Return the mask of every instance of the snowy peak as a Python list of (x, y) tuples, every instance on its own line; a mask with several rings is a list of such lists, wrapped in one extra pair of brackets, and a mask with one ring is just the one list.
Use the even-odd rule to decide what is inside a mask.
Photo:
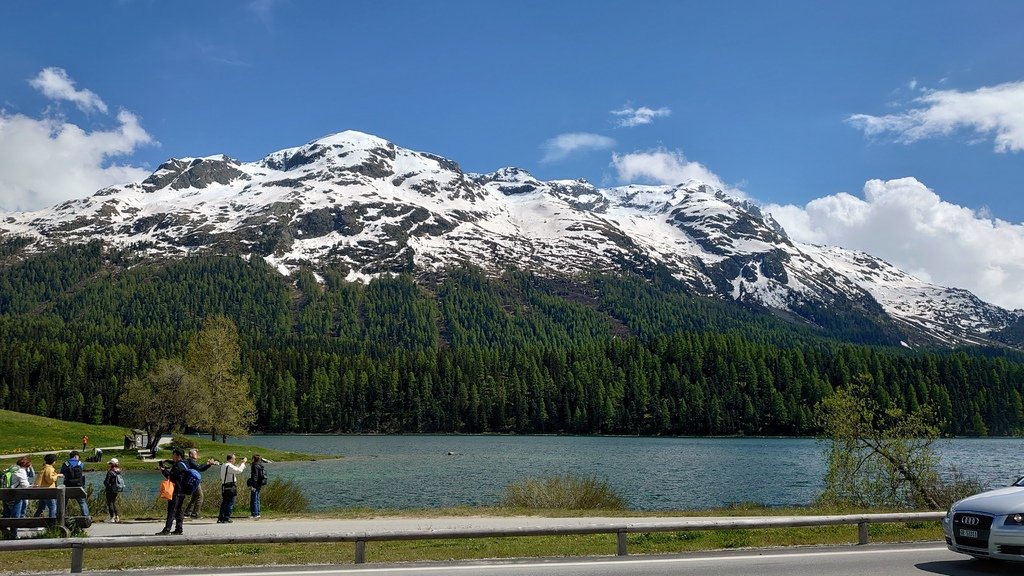
[(272, 153), (257, 162), (245, 163), (223, 156), (168, 160), (144, 181), (102, 189), (92, 196), (35, 212), (7, 214), (0, 219), (0, 241), (15, 237), (29, 238), (23, 254), (98, 239), (151, 259), (180, 258), (199, 252), (262, 257), (286, 275), (301, 267), (345, 269), (352, 280), (365, 280), (381, 274), (404, 272), (434, 276), (467, 262), (498, 274), (509, 268), (527, 269), (537, 274), (570, 277), (598, 272), (669, 273), (695, 293), (770, 309), (801, 321), (825, 327), (840, 322), (864, 322), (893, 341), (947, 345), (987, 342), (990, 335), (1018, 321), (1018, 315), (984, 303), (969, 293), (926, 284), (867, 254), (792, 242), (778, 224), (749, 202), (697, 180), (674, 185), (601, 188), (581, 179), (541, 181), (522, 168), (507, 167), (488, 174), (465, 174), (455, 162), (437, 155), (409, 150), (367, 133), (346, 131)]

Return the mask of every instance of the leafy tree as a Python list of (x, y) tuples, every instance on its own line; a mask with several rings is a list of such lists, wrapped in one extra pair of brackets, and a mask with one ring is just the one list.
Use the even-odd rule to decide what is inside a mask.
[(849, 386), (841, 388), (819, 404), (820, 425), (829, 443), (826, 453), (828, 465), (822, 501), (867, 506), (875, 505), (904, 506), (924, 505), (932, 509), (942, 508), (933, 490), (940, 484), (937, 468), (938, 458), (932, 446), (939, 434), (927, 411), (908, 413), (895, 406), (883, 406), (871, 396), (871, 376), (863, 374), (856, 377)]
[(191, 424), (191, 419), (194, 415), (195, 398), (201, 393), (199, 384), (188, 374), (179, 360), (164, 360), (159, 363), (154, 371), (142, 377), (129, 380), (120, 396), (119, 406), (123, 422), (131, 426), (145, 430), (149, 440), (148, 448), (154, 450), (162, 435), (183, 430)]
[(203, 393), (195, 398), (197, 404), (194, 408), (197, 427), (207, 430), (214, 441), (219, 434), (224, 441), (227, 435), (246, 434), (255, 418), (255, 406), (249, 395), (247, 378), (241, 367), (241, 361), (238, 331), (234, 322), (221, 314), (206, 318), (202, 330), (189, 342), (186, 354), (186, 365), (189, 373), (200, 385)]

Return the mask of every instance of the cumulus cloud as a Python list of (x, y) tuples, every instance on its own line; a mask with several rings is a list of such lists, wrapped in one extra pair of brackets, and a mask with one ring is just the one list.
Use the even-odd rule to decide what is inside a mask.
[[(49, 116), (34, 118), (21, 114), (10, 114), (0, 109), (0, 210), (32, 210), (50, 206), (68, 199), (84, 197), (104, 187), (146, 177), (150, 171), (142, 168), (115, 164), (112, 159), (129, 155), (141, 146), (156, 143), (143, 128), (135, 114), (121, 110), (116, 116), (116, 125), (111, 128), (88, 131), (59, 117)], [(82, 110), (103, 112), (107, 109), (98, 96), (87, 90), (77, 90), (63, 69), (49, 68), (29, 82), (50, 99), (72, 101)]]
[(774, 205), (765, 207), (795, 240), (858, 249), (884, 259), (924, 280), (941, 285), (966, 288), (984, 300), (1011, 309), (1024, 309), (1024, 224), (1009, 223), (943, 200), (934, 192), (912, 177), (890, 181), (872, 180), (864, 185), (863, 198), (845, 193), (815, 199), (804, 206)]
[(549, 140), (543, 145), (544, 155), (541, 161), (545, 163), (560, 161), (575, 153), (593, 150), (611, 149), (615, 144), (615, 140), (605, 136), (589, 133), (564, 133)]
[(722, 189), (727, 189), (723, 181), (703, 164), (687, 160), (681, 151), (672, 151), (660, 148), (651, 151), (622, 154), (613, 154), (612, 165), (616, 171), (619, 181), (623, 183), (641, 183), (676, 184), (695, 179)]
[(911, 102), (918, 106), (899, 113), (881, 116), (857, 114), (848, 117), (847, 122), (870, 136), (893, 134), (898, 142), (909, 143), (938, 136), (947, 136), (960, 129), (972, 130), (980, 136), (994, 136), (994, 147), (997, 152), (1018, 152), (1024, 150), (1024, 81), (981, 88), (972, 92), (949, 90), (928, 91)]
[(647, 107), (640, 107), (634, 108), (627, 105), (620, 109), (609, 112), (618, 117), (616, 120), (616, 126), (621, 127), (633, 127), (652, 123), (655, 118), (669, 116), (672, 111), (668, 108), (664, 107), (656, 109), (652, 109)]
[(65, 70), (53, 67), (43, 69), (35, 78), (29, 80), (30, 85), (39, 90), (46, 97), (55, 100), (64, 100), (72, 102), (83, 112), (100, 112), (105, 114), (108, 110), (106, 104), (94, 93), (88, 89), (76, 90), (74, 81), (69, 78)]

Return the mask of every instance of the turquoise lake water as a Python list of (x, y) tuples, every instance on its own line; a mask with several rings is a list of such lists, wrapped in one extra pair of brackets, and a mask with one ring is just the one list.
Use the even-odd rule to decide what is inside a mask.
[[(737, 502), (754, 502), (777, 506), (809, 504), (820, 491), (824, 473), (823, 444), (813, 439), (705, 438), (657, 438), (522, 436), (264, 436), (236, 439), (232, 442), (298, 451), (340, 455), (345, 457), (314, 462), (284, 462), (267, 465), (271, 475), (294, 480), (306, 493), (313, 508), (364, 506), (376, 508), (497, 504), (506, 485), (520, 478), (570, 474), (603, 478), (635, 508), (645, 510), (710, 508)], [(959, 439), (937, 443), (944, 468), (952, 464), (994, 486), (1009, 484), (1024, 471), (1024, 439)]]
[[(306, 494), (313, 509), (345, 507), (418, 508), (497, 504), (506, 485), (516, 479), (567, 473), (604, 479), (637, 510), (703, 509), (747, 501), (774, 506), (808, 505), (821, 490), (824, 471), (823, 444), (813, 439), (773, 438), (674, 438), (530, 436), (441, 436), (419, 435), (377, 436), (263, 435), (230, 440), (286, 450), (344, 456), (315, 462), (286, 462), (267, 464), (268, 475), (293, 480)], [(954, 439), (936, 443), (944, 467), (955, 466), (993, 486), (1008, 484), (1024, 471), (1024, 439)], [(157, 474), (131, 472), (134, 485), (158, 484)], [(224, 459), (222, 454), (204, 454), (200, 456)]]

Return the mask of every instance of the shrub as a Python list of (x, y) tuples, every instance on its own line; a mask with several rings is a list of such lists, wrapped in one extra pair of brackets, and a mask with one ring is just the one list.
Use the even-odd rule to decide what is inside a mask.
[[(262, 511), (268, 511), (284, 513), (296, 513), (307, 512), (309, 505), (308, 500), (296, 484), (289, 480), (275, 478), (263, 487), (260, 494)], [(243, 486), (239, 496), (245, 495), (245, 500), (241, 504), (248, 508), (248, 495), (247, 488)]]
[(180, 449), (187, 455), (189, 449), (198, 447), (194, 439), (181, 435), (174, 434), (172, 440), (169, 444), (169, 449)]
[[(274, 479), (261, 489), (261, 511), (264, 515), (268, 512), (275, 513), (300, 513), (308, 511), (309, 505), (308, 500), (295, 483), (289, 480)], [(218, 479), (212, 482), (203, 481), (204, 496), (203, 507), (203, 514), (215, 515), (219, 510), (222, 500), (220, 483)], [(236, 514), (241, 513), (248, 514), (250, 489), (245, 485), (245, 477), (239, 475), (238, 482), (238, 490), (235, 502), (235, 508)]]
[(506, 507), (536, 509), (592, 510), (596, 509), (617, 510), (626, 508), (625, 500), (611, 488), (607, 482), (593, 477), (581, 477), (571, 474), (565, 474), (543, 478), (527, 478), (509, 485), (505, 489), (501, 504)]
[(955, 467), (951, 467), (949, 474), (944, 477), (937, 478), (931, 489), (941, 507), (947, 508), (960, 499), (985, 491), (989, 487), (975, 476), (968, 475)]

